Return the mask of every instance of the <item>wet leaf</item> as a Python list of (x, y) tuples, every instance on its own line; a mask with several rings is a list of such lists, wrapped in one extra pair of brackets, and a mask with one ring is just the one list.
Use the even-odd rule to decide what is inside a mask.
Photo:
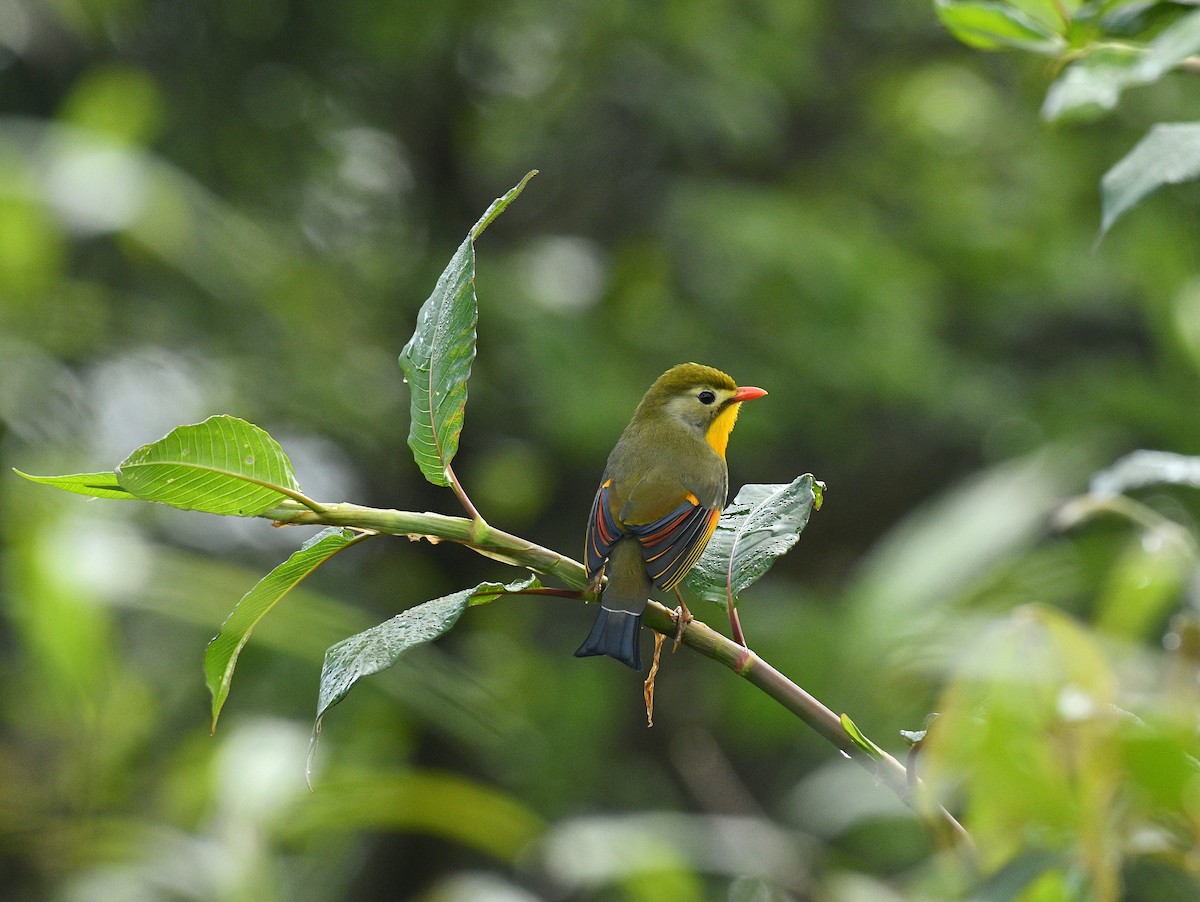
[(804, 474), (789, 484), (745, 485), (722, 514), (712, 538), (697, 564), (685, 579), (688, 589), (697, 596), (726, 607), (731, 597), (736, 607), (741, 593), (765, 574), (772, 564), (796, 544), (824, 488), (809, 474)]
[(184, 509), (224, 515), (255, 516), (269, 510), (287, 497), (293, 497), (299, 490), (290, 461), (278, 443), (260, 428), (240, 419), (229, 416), (214, 416), (198, 424), (178, 427), (159, 440), (141, 447), (124, 460), (115, 472), (120, 488), (142, 500), (159, 502)]
[(291, 590), (336, 553), (369, 536), (349, 529), (330, 527), (315, 535), (285, 561), (270, 572), (241, 598), (223, 625), (219, 634), (210, 641), (205, 653), (204, 668), (207, 684), (212, 697), (212, 727), (214, 731), (223, 706), (228, 696), (233, 675), (240, 652), (247, 642), (253, 629)]
[(936, 0), (936, 11), (942, 23), (957, 39), (970, 46), (986, 50), (1020, 49), (1051, 56), (1058, 55), (1067, 45), (1062, 36), (1034, 18), (1006, 3), (979, 1), (957, 2), (950, 0)]
[(1163, 185), (1176, 184), (1196, 179), (1200, 174), (1200, 123), (1166, 123), (1153, 126), (1142, 140), (1123, 158), (1105, 173), (1101, 181), (1102, 207), (1101, 238), (1119, 217)]
[(415, 648), (433, 641), (449, 631), (469, 606), (490, 602), (504, 593), (532, 588), (538, 585), (536, 578), (532, 577), (509, 584), (487, 583), (421, 604), (406, 610), (384, 622), (335, 644), (327, 650), (320, 680), (316, 725), (318, 731), (323, 717), (329, 708), (341, 701), (360, 678), (379, 672), (395, 664), (400, 657)]
[(417, 464), (428, 481), (437, 485), (448, 486), (452, 483), (446, 472), (457, 451), (464, 420), (468, 381), (476, 351), (477, 300), (474, 289), (475, 271), (474, 242), (488, 225), (520, 194), (536, 170), (527, 174), (519, 184), (491, 205), (459, 247), (438, 280), (432, 293), (420, 309), (415, 332), (400, 354), (399, 363), (411, 391), (409, 444)]

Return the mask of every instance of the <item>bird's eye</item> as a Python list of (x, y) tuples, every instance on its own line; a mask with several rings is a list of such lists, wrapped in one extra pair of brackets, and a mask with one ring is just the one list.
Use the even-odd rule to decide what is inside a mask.
[(716, 400), (716, 396), (714, 392), (707, 390), (702, 390), (697, 397), (702, 404), (711, 405)]

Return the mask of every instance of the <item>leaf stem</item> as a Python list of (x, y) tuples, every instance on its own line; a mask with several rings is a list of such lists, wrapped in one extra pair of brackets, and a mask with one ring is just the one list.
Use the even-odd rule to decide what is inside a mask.
[(515, 595), (522, 595), (556, 597), (580, 600), (587, 599), (587, 594), (583, 590), (548, 587), (533, 588), (505, 591), (501, 594), (508, 596)]
[(455, 473), (451, 465), (447, 463), (443, 469), (454, 493), (473, 522), (477, 524), (486, 524), (486, 522), (466, 493)]
[(730, 598), (727, 608), (730, 624), (731, 634), (734, 641), (739, 645), (743, 647), (748, 647), (745, 638), (740, 622), (740, 617), (735, 606)]
[[(272, 487), (289, 498), (302, 505), (315, 513), (319, 514), (324, 511), (324, 507), (319, 503), (309, 498), (301, 492), (277, 485), (272, 485), (268, 483), (259, 483)], [(247, 479), (246, 481), (259, 482), (258, 480), (251, 480)]]

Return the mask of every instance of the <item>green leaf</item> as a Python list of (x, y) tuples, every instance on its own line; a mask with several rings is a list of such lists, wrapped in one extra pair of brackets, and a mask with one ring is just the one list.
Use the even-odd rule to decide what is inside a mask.
[(104, 498), (137, 500), (135, 496), (120, 486), (115, 472), (109, 472), (55, 476), (36, 476), (28, 474), (14, 468), (13, 472), (22, 477), (33, 482), (51, 486), (73, 493)]
[(986, 50), (1020, 49), (1055, 57), (1067, 46), (1062, 36), (1019, 10), (1005, 3), (982, 0), (967, 0), (961, 3), (950, 0), (936, 0), (936, 11), (943, 24), (957, 39), (970, 46)]
[(1155, 80), (1200, 51), (1200, 11), (1196, 11), (1177, 20), (1161, 32), (1150, 44), (1143, 65), (1143, 74), (1145, 82)]
[(1109, 563), (1102, 586), (1093, 604), (1095, 625), (1108, 634), (1139, 641), (1158, 635), (1168, 614), (1186, 600), (1188, 583), (1196, 576), (1195, 548), (1191, 541), (1171, 541), (1169, 533), (1147, 531), (1137, 533)]
[(881, 760), (884, 756), (883, 751), (860, 730), (847, 715), (841, 714), (839, 720), (844, 731), (854, 744), (875, 760)]
[(1007, 0), (1007, 5), (1023, 13), (1045, 29), (1065, 36), (1070, 26), (1070, 18), (1083, 4), (1083, 0)]
[(1197, 178), (1200, 174), (1200, 123), (1166, 123), (1155, 125), (1139, 143), (1104, 175), (1101, 181), (1102, 204), (1103, 210), (1099, 238), (1103, 236), (1120, 216), (1161, 186), (1167, 184), (1177, 184)]
[(1042, 118), (1047, 121), (1093, 119), (1116, 108), (1124, 88), (1143, 83), (1143, 68), (1144, 56), (1135, 49), (1117, 46), (1101, 48), (1067, 67), (1048, 90), (1041, 111)]
[[(1097, 841), (1096, 811), (1108, 810), (1125, 779), (1116, 743), (1118, 679), (1099, 635), (1062, 612), (1049, 607), (1028, 604), (989, 624), (979, 624), (959, 652), (959, 663), (935, 704), (940, 717), (922, 745), (921, 775), (930, 801), (956, 805), (962, 823), (982, 849), (1018, 851), (1014, 837), (1053, 836), (1060, 847)], [(1107, 843), (1113, 834), (1101, 833)]]
[(1008, 902), (1019, 899), (1046, 898), (1063, 898), (1055, 893), (1042, 896), (1025, 893), (1046, 873), (1052, 871), (1066, 872), (1069, 863), (1067, 856), (1059, 851), (1035, 848), (1019, 854), (982, 880), (972, 890), (968, 897), (977, 902)]
[(474, 242), (488, 225), (517, 197), (535, 171), (528, 173), (517, 186), (493, 203), (471, 230), (439, 278), (431, 295), (420, 308), (415, 332), (401, 352), (399, 363), (411, 391), (411, 421), (408, 442), (418, 466), (428, 481), (441, 486), (452, 485), (447, 470), (456, 453), (464, 420), (468, 381), (476, 350), (477, 299), (474, 290), (475, 267)]
[(329, 527), (314, 535), (284, 562), (276, 567), (240, 599), (218, 633), (207, 646), (204, 659), (206, 681), (212, 697), (212, 727), (213, 731), (228, 695), (237, 660), (253, 629), (279, 601), (317, 568), (338, 552), (369, 536), (349, 529)]
[(731, 598), (735, 607), (741, 593), (760, 578), (778, 557), (786, 553), (798, 540), (824, 487), (808, 473), (788, 484), (743, 486), (732, 503), (723, 512), (713, 536), (697, 564), (685, 579), (689, 590), (697, 596), (726, 607)]
[(1200, 11), (1176, 20), (1145, 47), (1104, 45), (1068, 67), (1049, 89), (1042, 110), (1042, 117), (1049, 121), (1067, 117), (1092, 118), (1115, 108), (1123, 91), (1127, 88), (1154, 82), (1200, 51)]
[(431, 642), (450, 630), (467, 607), (489, 602), (504, 594), (536, 587), (536, 578), (531, 576), (523, 580), (509, 584), (487, 583), (415, 606), (384, 622), (335, 644), (327, 650), (320, 680), (315, 733), (319, 732), (321, 721), (328, 709), (342, 700), (359, 679), (390, 667), (411, 649)]
[(120, 487), (141, 500), (161, 502), (179, 508), (223, 515), (255, 516), (272, 508), (285, 498), (299, 496), (299, 488), (290, 462), (278, 443), (260, 428), (232, 416), (214, 416), (198, 424), (178, 427), (163, 438), (135, 450), (115, 471)]

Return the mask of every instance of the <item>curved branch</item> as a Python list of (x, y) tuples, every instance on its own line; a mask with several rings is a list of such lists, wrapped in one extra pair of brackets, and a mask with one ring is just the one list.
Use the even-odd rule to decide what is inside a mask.
[[(844, 755), (860, 764), (888, 786), (900, 799), (920, 816), (927, 817), (915, 799), (923, 785), (899, 760), (876, 746), (874, 754), (868, 754), (847, 732), (838, 715), (751, 650), (718, 633), (700, 620), (693, 619), (684, 627), (682, 643), (697, 652), (727, 667), (782, 705), (840, 750)], [(974, 863), (974, 844), (966, 830), (946, 808), (938, 805), (927, 820), (935, 835), (959, 851), (969, 863)], [(660, 604), (650, 601), (643, 619), (644, 625), (673, 637), (677, 629), (673, 612)]]
[[(682, 644), (730, 669), (786, 708), (851, 759), (871, 772), (917, 813), (926, 818), (936, 837), (958, 850), (969, 863), (973, 863), (974, 845), (968, 833), (949, 811), (939, 805), (928, 815), (916, 805), (921, 784), (896, 758), (876, 746), (870, 754), (847, 732), (839, 716), (748, 648), (721, 635), (700, 620), (691, 619), (682, 631)], [(487, 557), (556, 578), (572, 589), (584, 590), (589, 586), (585, 566), (561, 554), (475, 520), (438, 514), (373, 508), (348, 503), (324, 504), (318, 512), (294, 501), (287, 501), (261, 515), (281, 525), (323, 525), (342, 526), (433, 542), (450, 541), (469, 547)], [(643, 621), (645, 626), (674, 638), (678, 629), (672, 611), (650, 600)]]
[(490, 526), (484, 521), (427, 512), (422, 513), (369, 507), (348, 503), (323, 504), (319, 513), (295, 502), (286, 501), (260, 515), (280, 525), (305, 525), (342, 526), (409, 538), (414, 541), (425, 540), (433, 544), (448, 541), (466, 546), (485, 556), (513, 566), (522, 567), (558, 579), (569, 587), (582, 590), (587, 588), (587, 574), (583, 565), (566, 556)]

